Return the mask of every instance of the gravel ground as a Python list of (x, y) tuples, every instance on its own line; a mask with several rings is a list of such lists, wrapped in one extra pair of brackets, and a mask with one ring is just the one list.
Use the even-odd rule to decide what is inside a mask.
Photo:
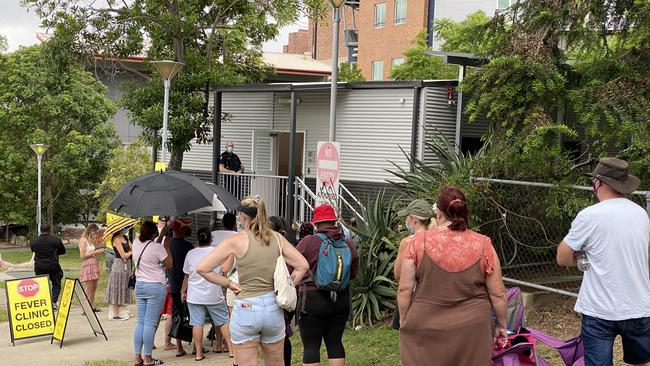
[[(526, 309), (526, 322), (529, 326), (542, 331), (554, 337), (566, 340), (577, 336), (580, 332), (581, 316), (573, 311), (576, 299), (564, 296), (556, 295), (545, 295), (541, 301), (533, 306)], [(541, 355), (553, 365), (564, 365), (558, 353), (551, 348), (539, 345)], [(616, 341), (614, 349), (614, 365), (626, 365), (623, 361), (622, 345), (619, 337)]]

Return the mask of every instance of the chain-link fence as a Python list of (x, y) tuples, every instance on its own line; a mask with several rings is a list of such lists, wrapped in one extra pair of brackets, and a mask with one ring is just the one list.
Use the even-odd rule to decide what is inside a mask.
[[(556, 263), (556, 252), (557, 246), (568, 232), (572, 221), (580, 210), (596, 202), (591, 187), (566, 185), (565, 186), (549, 184), (473, 177), (471, 181), (477, 188), (478, 195), (474, 200), (472, 216), (480, 232), (491, 237), (502, 264), (504, 280), (509, 283), (577, 297), (583, 274), (575, 268), (560, 267)], [(635, 192), (628, 197), (648, 210), (650, 192)]]

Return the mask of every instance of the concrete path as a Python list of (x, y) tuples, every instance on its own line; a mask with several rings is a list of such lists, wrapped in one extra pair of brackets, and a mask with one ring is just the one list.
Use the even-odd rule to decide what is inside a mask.
[[(112, 360), (121, 361), (131, 364), (133, 355), (133, 332), (135, 325), (135, 317), (125, 321), (107, 321), (107, 308), (97, 314), (101, 324), (108, 337), (108, 342), (101, 336), (95, 337), (86, 318), (81, 315), (81, 308), (73, 303), (62, 349), (57, 342), (50, 344), (50, 337), (46, 337), (17, 341), (15, 347), (11, 346), (8, 322), (0, 323), (0, 353), (2, 357), (0, 364), (5, 365), (14, 365), (83, 366), (86, 361), (97, 360)], [(195, 362), (191, 347), (185, 342), (184, 346), (188, 355), (180, 358), (175, 358), (175, 351), (166, 351), (158, 350), (154, 351), (154, 357), (163, 360), (168, 366), (185, 365), (191, 365), (196, 366), (206, 364), (213, 366), (232, 366), (232, 360), (228, 358), (228, 354), (206, 353), (206, 359), (201, 362)], [(162, 327), (157, 333), (155, 344), (160, 347), (165, 342)], [(135, 315), (135, 307), (131, 304), (127, 310)], [(209, 348), (210, 342), (206, 340), (204, 335), (204, 347)], [(204, 330), (207, 335), (208, 327)]]

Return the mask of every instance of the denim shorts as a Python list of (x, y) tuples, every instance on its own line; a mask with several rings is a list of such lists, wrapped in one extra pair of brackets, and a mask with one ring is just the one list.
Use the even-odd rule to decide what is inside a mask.
[(285, 337), (285, 325), (283, 312), (277, 304), (274, 293), (271, 292), (266, 294), (250, 298), (236, 299), (232, 314), (230, 325), (231, 339), (234, 344), (241, 344), (259, 338), (262, 343), (269, 344), (278, 342)]
[(220, 304), (212, 304), (208, 305), (187, 303), (190, 317), (190, 325), (195, 326), (200, 326), (204, 325), (206, 318), (206, 313), (210, 317), (212, 326), (221, 326), (230, 320), (227, 307), (223, 300)]
[(585, 315), (582, 316), (582, 333), (585, 351), (585, 366), (607, 366), (612, 365), (614, 340), (618, 334), (622, 339), (624, 355), (624, 362), (628, 364), (642, 364), (650, 361), (650, 317), (617, 321), (609, 321)]

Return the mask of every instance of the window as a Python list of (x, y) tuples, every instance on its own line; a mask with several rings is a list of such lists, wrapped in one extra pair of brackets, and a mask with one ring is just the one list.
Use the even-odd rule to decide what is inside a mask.
[(407, 0), (395, 0), (395, 9), (394, 24), (398, 25), (406, 23), (407, 13)]
[(393, 58), (391, 63), (392, 63), (391, 67), (394, 68), (404, 63), (404, 58), (395, 58), (394, 60)]
[(385, 24), (386, 12), (386, 3), (380, 3), (375, 5), (374, 22), (374, 27), (377, 28), (384, 28)]
[(382, 61), (373, 61), (372, 64), (372, 80), (383, 80), (383, 67), (384, 62)]
[(503, 10), (507, 9), (519, 1), (517, 0), (497, 0), (497, 10)]

